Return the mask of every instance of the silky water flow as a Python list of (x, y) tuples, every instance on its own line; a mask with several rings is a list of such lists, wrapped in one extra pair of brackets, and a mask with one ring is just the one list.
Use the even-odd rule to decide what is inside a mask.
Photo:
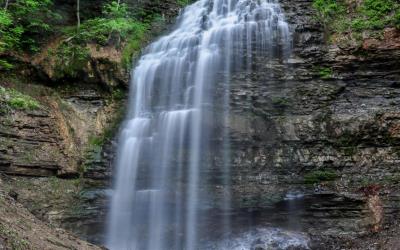
[[(229, 234), (231, 226), (228, 214), (230, 207), (230, 151), (229, 132), (230, 92), (230, 75), (238, 71), (251, 71), (253, 57), (263, 55), (267, 61), (290, 51), (290, 32), (282, 10), (278, 2), (273, 0), (200, 0), (185, 8), (178, 19), (176, 27), (170, 34), (162, 37), (147, 48), (132, 72), (131, 88), (127, 118), (122, 126), (119, 138), (116, 175), (110, 210), (106, 245), (113, 250), (133, 249), (137, 250), (196, 249), (209, 249), (203, 241), (217, 236), (222, 238)], [(208, 180), (216, 174), (211, 166), (216, 165), (213, 155), (217, 155), (223, 161), (218, 164), (219, 184), (224, 188), (218, 192), (210, 190), (211, 185)], [(211, 216), (217, 225), (212, 231), (206, 223)], [(215, 210), (221, 211), (215, 214), (210, 213)]]

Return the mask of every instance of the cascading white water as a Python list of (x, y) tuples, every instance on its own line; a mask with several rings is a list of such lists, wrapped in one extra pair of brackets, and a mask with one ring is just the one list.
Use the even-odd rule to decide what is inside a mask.
[[(229, 80), (231, 73), (241, 70), (252, 70), (252, 55), (265, 55), (266, 60), (288, 50), (290, 37), (288, 25), (277, 1), (271, 0), (200, 0), (186, 8), (181, 14), (177, 27), (173, 32), (150, 45), (132, 73), (129, 113), (120, 136), (115, 190), (112, 198), (107, 246), (111, 249), (141, 249), (154, 250), (177, 249), (202, 249), (198, 239), (208, 233), (201, 229), (200, 223), (208, 216), (206, 208), (213, 193), (206, 190), (207, 168), (212, 163), (209, 156), (216, 152), (222, 152), (223, 164), (223, 182), (225, 193), (220, 209), (224, 210), (229, 209), (229, 168), (230, 162), (227, 118), (229, 114)], [(229, 231), (229, 219), (222, 216), (220, 230)], [(212, 141), (216, 135), (222, 139), (218, 142)]]

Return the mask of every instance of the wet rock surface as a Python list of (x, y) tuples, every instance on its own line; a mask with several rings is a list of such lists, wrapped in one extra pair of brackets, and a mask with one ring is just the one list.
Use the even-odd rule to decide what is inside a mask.
[[(273, 204), (279, 204), (289, 192), (299, 192), (308, 195), (319, 195), (325, 193), (338, 197), (333, 199), (326, 198), (315, 200), (310, 213), (299, 216), (299, 220), (309, 220), (314, 222), (302, 229), (311, 234), (315, 240), (319, 237), (332, 242), (341, 241), (339, 235), (346, 235), (342, 242), (351, 242), (354, 238), (370, 234), (378, 224), (390, 226), (390, 221), (397, 221), (400, 209), (398, 202), (400, 156), (397, 152), (399, 148), (398, 117), (400, 113), (398, 84), (400, 80), (400, 50), (395, 44), (395, 39), (379, 41), (356, 48), (343, 48), (327, 44), (322, 25), (315, 20), (311, 1), (281, 1), (293, 33), (292, 57), (286, 61), (277, 60), (267, 63), (255, 54), (251, 71), (240, 71), (232, 76), (231, 89), (231, 112), (230, 123), (233, 161), (232, 168), (233, 202), (235, 208), (266, 208)], [(377, 195), (381, 201), (371, 201), (360, 189), (375, 185), (382, 187)], [(371, 202), (383, 206), (381, 219), (376, 215), (377, 209), (371, 207)], [(313, 249), (339, 249), (339, 245), (322, 245)], [(397, 37), (395, 30), (386, 30), (387, 36)], [(292, 216), (296, 212), (292, 211), (287, 216)]]
[[(231, 92), (230, 138), (232, 145), (232, 211), (240, 227), (247, 223), (249, 228), (255, 225), (266, 227), (273, 225), (308, 234), (311, 249), (396, 249), (398, 242), (400, 202), (400, 50), (397, 30), (386, 30), (384, 40), (366, 40), (361, 48), (327, 45), (322, 25), (315, 20), (311, 0), (281, 0), (293, 33), (292, 57), (285, 61), (276, 60), (266, 63), (265, 58), (254, 55), (253, 70), (236, 72), (232, 77)], [(93, 130), (99, 131), (110, 121), (104, 118), (108, 105), (103, 97), (90, 88), (86, 91), (70, 92), (63, 95), (63, 101), (69, 108), (62, 114), (75, 114), (62, 117), (52, 109), (32, 112), (17, 112), (0, 116), (0, 171), (14, 175), (37, 176), (77, 176), (76, 152), (82, 152), (82, 147), (73, 145), (85, 145), (88, 139), (87, 132)], [(93, 242), (103, 241), (110, 182), (116, 142), (114, 141), (107, 146), (93, 149), (83, 172), (84, 185), (73, 203), (66, 198), (56, 202), (57, 196), (38, 196), (38, 208), (32, 200), (35, 187), (43, 186), (49, 181), (29, 179), (26, 188), (12, 189), (12, 194), (39, 217), (62, 226)], [(212, 171), (215, 177), (213, 191), (225, 193), (219, 178), (222, 161), (217, 155)], [(380, 186), (373, 198), (364, 192), (364, 188)], [(257, 241), (251, 246), (255, 249), (268, 249), (269, 245), (262, 241)], [(63, 119), (70, 121), (75, 134), (66, 136), (59, 132), (70, 133)], [(104, 68), (101, 79), (107, 81), (115, 76), (103, 74), (110, 68)], [(71, 144), (71, 137), (87, 139)], [(125, 78), (118, 78), (111, 85), (120, 84)], [(65, 189), (77, 194), (73, 185)], [(155, 2), (149, 2), (149, 8), (154, 8)], [(71, 203), (77, 210), (70, 210)], [(170, 8), (166, 5), (159, 8)]]
[[(243, 70), (232, 75), (231, 86), (231, 112), (229, 120), (232, 162), (231, 173), (233, 214), (238, 217), (240, 227), (249, 222), (249, 228), (255, 225), (266, 227), (272, 225), (306, 233), (310, 238), (310, 249), (379, 249), (386, 246), (380, 240), (380, 235), (387, 238), (388, 244), (395, 240), (396, 227), (392, 228), (391, 222), (399, 219), (399, 194), (400, 172), (398, 166), (400, 159), (400, 136), (399, 132), (400, 112), (398, 107), (400, 74), (400, 49), (388, 41), (375, 41), (359, 48), (341, 47), (327, 44), (322, 25), (316, 21), (311, 0), (291, 1), (281, 1), (293, 33), (292, 55), (287, 61), (273, 60), (267, 63), (264, 57), (253, 55), (254, 63), (251, 71)], [(214, 163), (208, 171), (212, 171), (212, 187), (203, 187), (224, 195), (223, 178), (223, 160), (219, 151), (209, 157)], [(87, 176), (96, 179), (107, 180), (111, 169), (99, 161), (95, 165), (99, 166), (87, 172)], [(379, 190), (372, 198), (361, 190), (379, 185)], [(98, 196), (103, 202), (98, 211), (104, 211), (106, 196)], [(364, 242), (371, 242), (369, 248), (363, 248)], [(217, 200), (209, 206), (220, 207)], [(256, 244), (261, 250), (266, 245)], [(220, 138), (215, 137), (216, 143), (220, 143)]]

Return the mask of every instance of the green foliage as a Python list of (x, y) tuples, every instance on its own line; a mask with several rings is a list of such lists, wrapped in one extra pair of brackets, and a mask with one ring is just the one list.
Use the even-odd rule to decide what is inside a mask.
[[(46, 37), (52, 33), (52, 31), (50, 23), (60, 17), (51, 10), (54, 1), (51, 0), (16, 0), (14, 1), (10, 1), (7, 9), (0, 9), (0, 55), (10, 51), (17, 51), (22, 50), (31, 53), (38, 52), (41, 45), (41, 41)], [(3, 58), (0, 62), (0, 69), (5, 70), (11, 69), (12, 65)]]
[(0, 30), (1, 30), (11, 25), (12, 23), (12, 18), (10, 14), (5, 10), (4, 9), (0, 9)]
[[(21, 37), (22, 31), (20, 27), (19, 26), (15, 27), (12, 27), (13, 23), (13, 21), (12, 17), (6, 10), (2, 9), (0, 9), (0, 54), (1, 54), (8, 50), (13, 48), (16, 44), (18, 44)], [(4, 59), (0, 59), (0, 70), (8, 70), (12, 68), (12, 65)]]
[[(65, 40), (60, 47), (55, 49), (54, 54), (56, 57), (57, 70), (60, 75), (71, 76), (76, 75), (78, 70), (87, 60), (87, 51), (85, 48), (88, 43), (94, 43), (100, 46), (114, 46), (118, 49), (123, 48), (121, 62), (126, 66), (130, 66), (131, 61), (133, 56), (138, 53), (144, 42), (146, 33), (154, 22), (164, 21), (164, 17), (157, 11), (141, 8), (139, 3), (138, 9), (129, 9), (127, 4), (110, 0), (102, 7), (102, 15), (94, 18), (84, 19), (79, 29), (75, 27), (61, 28), (56, 25), (62, 16), (56, 14), (53, 4), (54, 0), (11, 0), (7, 9), (0, 8), (0, 55), (24, 52), (33, 53), (38, 52), (46, 40), (52, 35), (60, 32), (64, 34)], [(5, 59), (0, 59), (0, 70), (8, 70), (13, 68), (13, 65)], [(182, 7), (194, 1), (192, 0), (175, 0)], [(4, 7), (4, 0), (0, 0), (0, 2)], [(83, 6), (88, 2), (83, 2)], [(83, 14), (86, 9), (82, 9)], [(83, 18), (88, 18), (86, 14)]]
[(113, 89), (111, 96), (112, 100), (116, 101), (120, 101), (124, 100), (126, 96), (125, 92), (120, 89), (115, 89), (114, 91)]
[(386, 27), (392, 26), (400, 28), (400, 4), (394, 0), (363, 0), (357, 8), (353, 9), (346, 1), (340, 0), (313, 0), (313, 6), (318, 12), (318, 17), (327, 27), (331, 31), (340, 33), (344, 32), (353, 33), (361, 32), (367, 30), (381, 30)]
[(139, 37), (143, 37), (144, 32), (148, 29), (148, 25), (130, 17), (132, 15), (128, 12), (128, 8), (126, 4), (119, 4), (115, 1), (110, 2), (112, 3), (106, 4), (103, 8), (103, 17), (99, 17), (88, 20), (82, 23), (79, 30), (73, 29), (65, 29), (64, 31), (66, 35), (72, 38), (70, 42), (77, 44), (84, 45), (87, 43), (96, 43), (102, 46), (112, 43), (118, 45), (132, 36)]
[(76, 77), (81, 70), (85, 67), (89, 60), (89, 53), (88, 48), (77, 45), (70, 43), (65, 42), (57, 48), (56, 52), (51, 52), (55, 58), (55, 70), (56, 76), (60, 78), (63, 77)]
[(2, 59), (0, 59), (0, 70), (9, 70), (13, 69), (14, 66), (6, 60)]
[(106, 17), (111, 19), (124, 18), (128, 18), (129, 14), (127, 5), (123, 3), (118, 4), (118, 2), (114, 1), (113, 1), (110, 3), (105, 5), (103, 9), (103, 13)]
[(37, 52), (40, 46), (40, 42), (45, 37), (52, 33), (51, 28), (51, 22), (60, 18), (51, 9), (53, 2), (52, 0), (17, 0), (15, 1), (11, 1), (7, 10), (1, 10), (0, 15), (0, 32), (1, 34), (0, 43), (4, 49), (21, 49), (26, 50), (29, 52)]
[(189, 0), (177, 0), (177, 3), (182, 7), (183, 7), (191, 3), (193, 1)]
[[(364, 0), (363, 4), (359, 7), (357, 11), (359, 16), (353, 20), (352, 24), (352, 28), (357, 31), (367, 30), (382, 29), (388, 25), (396, 25), (396, 16), (399, 12), (399, 4), (398, 4), (391, 0)], [(398, 12), (394, 15), (392, 14), (394, 10)]]
[(342, 4), (335, 0), (314, 0), (313, 5), (313, 6), (317, 11), (318, 9), (319, 18), (324, 21), (328, 21), (332, 18), (339, 13), (343, 13), (344, 9)]
[(332, 170), (328, 169), (324, 170), (318, 170), (307, 173), (304, 177), (304, 182), (307, 184), (314, 184), (326, 181), (332, 181), (339, 177), (338, 176), (336, 172)]
[(322, 67), (318, 69), (319, 76), (323, 79), (328, 79), (332, 78), (333, 72), (334, 71), (330, 68), (324, 67)]
[(19, 109), (25, 109), (23, 110), (30, 109), (28, 110), (36, 109), (39, 107), (38, 102), (34, 100), (25, 96), (20, 96), (10, 99), (9, 103), (11, 107)]
[(13, 109), (28, 110), (34, 110), (40, 108), (40, 103), (31, 97), (23, 94), (13, 89), (8, 89), (1, 87), (0, 88), (0, 102), (4, 102), (8, 107)]
[(146, 24), (136, 21), (130, 18), (122, 18), (97, 18), (89, 20), (83, 23), (75, 39), (82, 42), (94, 42), (104, 46), (112, 40), (117, 40), (117, 43), (121, 41), (125, 41), (128, 37), (133, 36), (136, 38), (142, 38), (145, 32), (148, 27)]
[[(74, 63), (65, 64), (63, 62), (67, 61), (67, 55), (73, 55), (69, 51), (65, 51), (69, 53), (59, 53), (58, 57), (63, 59), (58, 61), (60, 66), (65, 65), (64, 67), (59, 67), (59, 72), (66, 70), (66, 75), (75, 75), (77, 69), (83, 67), (82, 63), (87, 62), (85, 55), (85, 53), (79, 53), (79, 46), (81, 52), (84, 52), (87, 43), (94, 43), (101, 46), (112, 45), (118, 48), (123, 47), (121, 63), (126, 66), (129, 67), (133, 55), (139, 51), (145, 38), (146, 31), (149, 29), (150, 25), (147, 21), (139, 21), (133, 17), (132, 19), (133, 14), (129, 13), (127, 5), (122, 3), (118, 5), (118, 4), (115, 0), (103, 7), (103, 17), (99, 17), (87, 20), (81, 25), (79, 30), (72, 28), (64, 29), (65, 35), (71, 38), (68, 42), (70, 50), (75, 50), (75, 55), (79, 55), (78, 61), (77, 58), (70, 58), (69, 62), (76, 62), (76, 66), (72, 67)], [(61, 48), (61, 50), (66, 50), (66, 48)]]
[(139, 38), (134, 35), (127, 41), (127, 42), (122, 52), (122, 63), (125, 68), (129, 68), (131, 66), (132, 58), (137, 54), (138, 54), (141, 48), (142, 44), (142, 39)]

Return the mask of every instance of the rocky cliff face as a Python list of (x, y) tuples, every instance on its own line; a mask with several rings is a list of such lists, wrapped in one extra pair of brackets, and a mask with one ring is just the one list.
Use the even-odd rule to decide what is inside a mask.
[[(245, 211), (251, 211), (257, 223), (273, 223), (307, 232), (311, 236), (314, 249), (366, 249), (376, 242), (376, 249), (397, 245), (396, 236), (399, 230), (398, 217), (400, 209), (400, 171), (398, 165), (400, 161), (400, 34), (398, 30), (387, 29), (382, 40), (366, 38), (361, 47), (329, 45), (322, 26), (315, 19), (311, 0), (281, 0), (293, 33), (292, 56), (287, 62), (276, 60), (266, 64), (265, 59), (253, 54), (255, 62), (252, 72), (237, 72), (232, 76), (230, 124), (233, 162), (232, 166), (233, 208), (239, 217)], [(46, 86), (36, 95), (43, 105), (37, 111), (0, 111), (0, 171), (13, 175), (32, 176), (6, 178), (4, 187), (19, 194), (17, 199), (40, 218), (61, 225), (94, 242), (101, 242), (102, 229), (107, 208), (106, 204), (114, 149), (112, 143), (104, 147), (97, 140), (109, 123), (116, 119), (113, 115), (121, 103), (114, 100), (112, 93), (104, 94), (103, 87), (126, 84), (126, 75), (110, 73), (110, 66), (96, 66), (84, 76), (96, 76), (81, 88), (62, 88), (56, 91), (58, 98)], [(35, 69), (49, 77), (44, 61), (38, 60)], [(147, 7), (168, 10), (171, 6), (149, 1)], [(108, 57), (110, 51), (92, 50), (94, 58)], [(80, 173), (83, 178), (75, 180), (64, 180), (35, 177), (77, 177)], [(217, 180), (221, 159), (217, 159), (213, 170)], [(220, 184), (215, 179), (214, 190), (221, 191)], [(389, 240), (381, 242), (381, 235)]]
[[(11, 199), (9, 195), (13, 196), (16, 204), (21, 204), (42, 221), (71, 231), (81, 238), (100, 244), (104, 242), (104, 224), (106, 219), (108, 191), (115, 149), (114, 137), (123, 116), (130, 69), (122, 64), (123, 50), (112, 44), (101, 46), (89, 43), (85, 47), (89, 53), (88, 62), (79, 69), (74, 77), (59, 73), (53, 52), (67, 37), (54, 37), (36, 56), (22, 55), (14, 55), (9, 59), (16, 63), (13, 71), (0, 77), (0, 88), (5, 89), (7, 94), (0, 93), (0, 181), (0, 190), (6, 199)], [(181, 7), (176, 0), (169, 1), (126, 1), (130, 8), (141, 10), (140, 16), (159, 14), (163, 17), (164, 23), (155, 23), (145, 40), (150, 40), (162, 32), (173, 22)], [(61, 15), (60, 26), (75, 25), (75, 18), (76, 1), (55, 0), (56, 12)], [(32, 110), (10, 105), (12, 97), (8, 93), (16, 90), (24, 98), (32, 99), (40, 105)], [(106, 1), (90, 1), (90, 6), (83, 6), (89, 2), (83, 1), (82, 12), (82, 21), (101, 15), (101, 7)], [(36, 249), (59, 249), (51, 243), (37, 246), (40, 242), (30, 244), (31, 238), (22, 233), (17, 236), (25, 237), (28, 245)], [(9, 243), (4, 242), (5, 233), (0, 230), (0, 249), (7, 248)], [(65, 247), (75, 247), (73, 243), (66, 240)], [(1, 202), (0, 209), (8, 209)]]
[[(103, 190), (97, 191), (99, 186), (108, 187), (104, 180), (111, 170), (112, 155), (103, 152), (103, 144), (110, 145), (104, 148), (112, 147), (112, 138), (123, 113), (124, 105), (122, 92), (108, 92), (103, 90), (97, 85), (83, 85), (78, 88), (73, 85), (62, 86), (56, 89), (41, 85), (22, 82), (2, 82), (6, 89), (18, 89), (25, 94), (24, 98), (28, 98), (28, 94), (38, 101), (40, 106), (32, 110), (13, 107), (1, 101), (0, 132), (0, 177), (3, 181), (0, 186), (0, 191), (17, 196), (16, 200), (27, 208), (38, 218), (55, 226), (66, 228), (78, 234), (81, 238), (90, 239), (96, 242), (96, 235), (102, 232), (105, 211), (104, 207), (105, 203), (104, 199), (96, 200), (97, 195), (104, 197)], [(97, 203), (101, 208), (98, 212)], [(1, 176), (2, 172), (8, 176)], [(9, 99), (14, 97), (4, 97)]]
[[(231, 127), (233, 147), (233, 175), (234, 203), (236, 208), (265, 208), (282, 204), (289, 205), (285, 201), (292, 199), (303, 204), (297, 207), (300, 212), (301, 227), (312, 235), (327, 239), (345, 234), (348, 239), (382, 229), (398, 218), (399, 207), (399, 140), (399, 97), (400, 65), (399, 30), (387, 29), (382, 40), (365, 39), (362, 47), (341, 47), (328, 44), (322, 26), (315, 19), (311, 1), (281, 1), (284, 8), (293, 33), (292, 57), (286, 62), (276, 61), (268, 63), (254, 55), (256, 63), (252, 73), (240, 72), (234, 74), (231, 85), (232, 103)], [(336, 246), (324, 245), (330, 249), (341, 248), (339, 242)], [(283, 213), (298, 213), (290, 209)], [(344, 246), (355, 247), (354, 242)]]
[(0, 153), (1, 163), (1, 171), (8, 174), (24, 176), (47, 177), (51, 176), (68, 177), (78, 177), (81, 170), (82, 161), (85, 157), (84, 152), (91, 149), (90, 140), (102, 134), (105, 129), (113, 120), (118, 119), (116, 110), (120, 108), (115, 100), (109, 95), (88, 86), (77, 89), (61, 89), (57, 92), (47, 87), (18, 82), (20, 87), (25, 88), (25, 92), (33, 92), (40, 101), (40, 107), (31, 110), (14, 107), (10, 107), (3, 103), (2, 114), (0, 118), (0, 131), (1, 149)]

